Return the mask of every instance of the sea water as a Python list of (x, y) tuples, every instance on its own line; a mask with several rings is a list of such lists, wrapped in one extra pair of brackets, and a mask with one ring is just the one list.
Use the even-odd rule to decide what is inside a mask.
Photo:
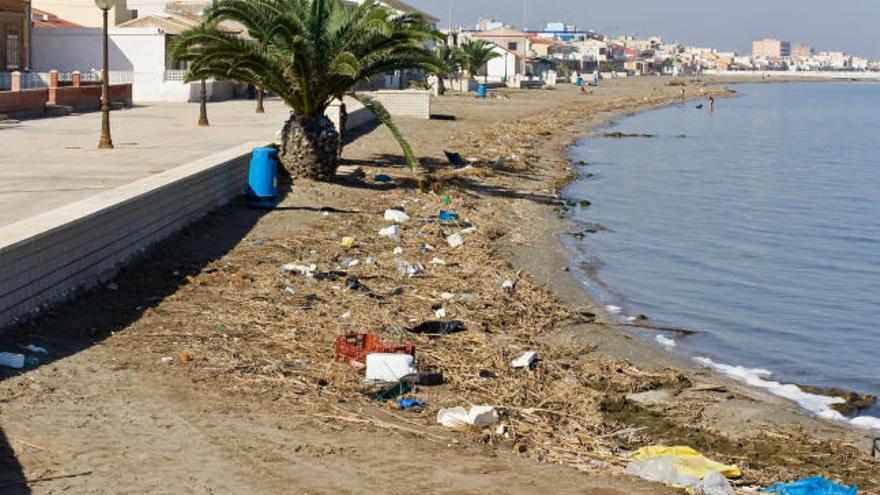
[[(714, 111), (695, 108), (700, 102), (671, 102), (668, 107), (623, 119), (603, 131), (657, 135), (652, 138), (587, 137), (571, 151), (573, 161), (589, 163), (579, 169), (586, 176), (566, 188), (568, 198), (590, 200), (593, 205), (571, 212), (574, 231), (597, 223), (606, 228), (579, 240), (572, 236), (566, 241), (573, 253), (572, 266), (591, 296), (620, 316), (647, 314), (652, 323), (694, 329), (697, 335), (649, 334), (665, 348), (697, 360), (700, 364), (795, 401), (818, 415), (846, 420), (828, 408), (830, 400), (803, 392), (796, 384), (841, 388), (880, 396), (880, 84), (863, 83), (745, 84), (735, 88), (742, 96), (718, 100)], [(855, 423), (880, 428), (880, 410), (874, 408)]]

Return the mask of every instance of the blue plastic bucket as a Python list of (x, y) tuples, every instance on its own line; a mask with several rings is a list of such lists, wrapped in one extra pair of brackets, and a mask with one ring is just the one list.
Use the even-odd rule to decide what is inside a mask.
[(487, 88), (486, 84), (479, 84), (478, 89), (478, 97), (481, 98), (486, 98), (487, 96)]
[(248, 181), (248, 190), (249, 202), (251, 206), (266, 208), (273, 208), (277, 203), (277, 170), (278, 162), (277, 157), (278, 149), (271, 147), (259, 147), (253, 149), (250, 163)]

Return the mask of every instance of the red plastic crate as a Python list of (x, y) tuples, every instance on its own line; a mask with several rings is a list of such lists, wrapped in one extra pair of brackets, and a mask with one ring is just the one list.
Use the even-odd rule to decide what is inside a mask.
[(350, 334), (343, 336), (337, 337), (335, 348), (335, 362), (358, 363), (362, 365), (366, 365), (366, 358), (367, 354), (379, 353), (408, 354), (415, 357), (416, 349), (412, 342), (407, 342), (404, 346), (400, 346), (386, 343), (376, 334), (370, 332), (363, 334)]

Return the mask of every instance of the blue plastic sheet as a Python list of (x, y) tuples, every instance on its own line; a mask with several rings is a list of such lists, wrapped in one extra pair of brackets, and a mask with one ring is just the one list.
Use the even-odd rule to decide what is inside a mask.
[(835, 483), (821, 477), (815, 478), (806, 478), (795, 482), (773, 485), (761, 491), (778, 495), (857, 495), (857, 487), (849, 487)]
[(397, 400), (397, 401), (401, 408), (405, 410), (412, 408), (422, 408), (427, 405), (423, 402), (415, 399), (409, 398), (402, 398)]

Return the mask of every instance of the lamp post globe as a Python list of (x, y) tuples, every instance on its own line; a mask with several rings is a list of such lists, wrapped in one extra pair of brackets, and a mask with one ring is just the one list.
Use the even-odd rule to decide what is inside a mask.
[(103, 16), (103, 60), (102, 83), (102, 100), (101, 104), (102, 118), (102, 127), (98, 149), (110, 149), (114, 148), (110, 134), (110, 122), (109, 65), (109, 53), (108, 12), (115, 4), (117, 0), (94, 0), (97, 7), (102, 10)]

